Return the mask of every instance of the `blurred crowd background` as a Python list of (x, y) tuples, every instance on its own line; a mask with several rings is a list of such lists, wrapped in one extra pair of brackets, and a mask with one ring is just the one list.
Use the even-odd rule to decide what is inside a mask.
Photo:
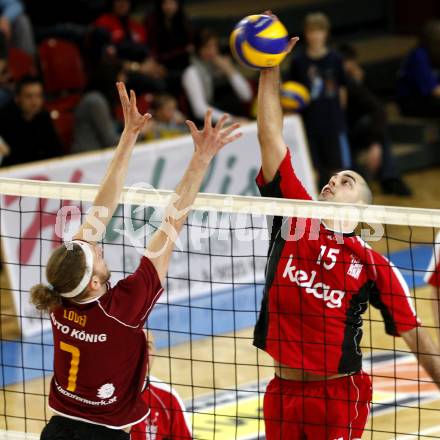
[(0, 152), (2, 167), (115, 146), (122, 126), (122, 114), (117, 98), (115, 82), (122, 79), (136, 93), (141, 111), (153, 113), (154, 120), (143, 134), (141, 141), (178, 136), (187, 132), (184, 122), (187, 117), (200, 122), (208, 106), (214, 108), (214, 120), (223, 112), (229, 112), (234, 120), (244, 123), (254, 120), (258, 72), (240, 68), (230, 56), (228, 40), (232, 27), (244, 16), (270, 8), (278, 15), (292, 35), (299, 35), (301, 40), (294, 52), (282, 66), (283, 81), (293, 80), (303, 84), (310, 90), (311, 102), (302, 112), (312, 158), (320, 181), (326, 182), (329, 174), (340, 168), (355, 168), (370, 180), (376, 180), (385, 194), (410, 195), (412, 191), (401, 176), (406, 170), (440, 164), (440, 2), (433, 0), (280, 0), (253, 2), (249, 0), (38, 0), (0, 0)]

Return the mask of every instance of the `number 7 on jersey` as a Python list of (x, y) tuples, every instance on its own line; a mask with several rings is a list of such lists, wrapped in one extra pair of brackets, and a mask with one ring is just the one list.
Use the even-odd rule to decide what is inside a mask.
[(75, 391), (76, 387), (77, 376), (79, 368), (80, 354), (80, 350), (76, 347), (72, 345), (60, 341), (60, 349), (71, 354), (72, 355), (70, 365), (67, 390), (73, 392)]

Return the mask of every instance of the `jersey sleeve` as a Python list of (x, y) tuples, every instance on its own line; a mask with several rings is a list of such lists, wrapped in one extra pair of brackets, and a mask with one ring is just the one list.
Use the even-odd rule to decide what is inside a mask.
[(425, 274), (424, 278), (426, 283), (431, 285), (435, 287), (440, 287), (440, 232), (435, 240), (433, 253), (430, 262), (429, 266)]
[(296, 175), (292, 166), (290, 150), (288, 148), (286, 154), (282, 161), (275, 176), (271, 182), (265, 182), (261, 168), (260, 171), (256, 178), (256, 182), (262, 196), (267, 197), (285, 198), (292, 199), (311, 200), (312, 198), (302, 184)]
[(400, 336), (401, 334), (421, 325), (420, 321), (417, 317), (413, 302), (407, 284), (399, 270), (387, 259), (381, 255), (373, 253), (373, 263), (370, 269), (372, 270), (373, 286), (370, 296), (370, 302), (372, 306), (380, 310), (384, 321), (386, 333), (395, 336)]
[(163, 290), (156, 269), (148, 258), (142, 257), (139, 265), (135, 272), (124, 279), (120, 280), (106, 297), (102, 301), (102, 306), (107, 314), (121, 321), (122, 323), (130, 326), (139, 327), (143, 325), (150, 312)]
[(172, 434), (172, 438), (185, 440), (189, 440), (193, 438), (192, 433), (191, 424), (187, 415), (186, 409), (183, 402), (176, 392), (172, 389), (172, 406), (173, 414), (171, 434)]

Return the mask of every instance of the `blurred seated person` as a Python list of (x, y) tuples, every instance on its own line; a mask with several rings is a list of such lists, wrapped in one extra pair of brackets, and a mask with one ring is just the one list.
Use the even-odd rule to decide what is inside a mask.
[(56, 132), (49, 114), (44, 108), (43, 82), (37, 77), (23, 77), (16, 85), (15, 99), (0, 112), (0, 135), (9, 147), (11, 153), (3, 159), (3, 165), (6, 166), (47, 159), (63, 155), (62, 144)]
[(131, 71), (132, 75), (132, 83), (137, 83), (134, 87), (137, 93), (156, 92), (162, 92), (166, 89), (165, 78), (167, 73), (165, 68), (156, 61), (149, 51), (147, 44), (147, 37), (145, 27), (130, 17), (132, 3), (131, 0), (111, 0), (112, 7), (111, 11), (102, 15), (96, 20), (94, 24), (96, 28), (105, 30), (108, 36), (108, 44), (107, 51), (115, 50), (117, 57), (125, 61), (125, 65), (126, 69)]
[(101, 149), (117, 145), (119, 138), (117, 123), (113, 115), (113, 109), (118, 101), (116, 89), (114, 85), (118, 81), (126, 81), (122, 63), (116, 60), (106, 60), (101, 63), (92, 71), (89, 83), (86, 91), (82, 97), (75, 111), (74, 140), (73, 138), (72, 152), (76, 153)]
[(117, 49), (119, 57), (123, 59), (142, 61), (146, 56), (148, 52), (146, 45), (147, 39), (144, 27), (130, 16), (131, 12), (131, 0), (111, 0), (111, 11), (102, 15), (95, 21), (95, 26), (106, 29), (110, 36), (110, 41)]
[(3, 34), (0, 33), (0, 109), (4, 107), (10, 103), (13, 98), (14, 94), (14, 84), (13, 79), (10, 73), (8, 65), (8, 52), (6, 39)]
[(179, 79), (178, 85), (180, 85), (180, 77), (184, 69), (188, 66), (190, 54), (192, 46), (192, 35), (190, 23), (185, 13), (183, 5), (183, 0), (155, 0), (153, 13), (146, 18), (146, 24), (149, 46), (156, 60), (166, 67), (169, 76), (171, 80)]
[(339, 49), (343, 57), (343, 64), (346, 76), (346, 84), (348, 95), (346, 114), (350, 144), (355, 162), (367, 179), (379, 178), (383, 193), (406, 196), (411, 195), (411, 191), (399, 175), (392, 153), (390, 140), (387, 131), (387, 118), (383, 103), (364, 85), (364, 71), (358, 62), (356, 50), (350, 44), (342, 44)]
[(24, 8), (22, 2), (19, 0), (0, 0), (0, 31), (6, 38), (9, 47), (15, 47), (20, 49), (32, 56), (35, 56), (36, 50), (32, 26), (28, 16), (24, 12)]
[(155, 96), (152, 104), (151, 111), (153, 118), (149, 125), (145, 138), (148, 140), (171, 138), (183, 135), (188, 133), (188, 130), (185, 121), (184, 115), (177, 109), (177, 100), (172, 96), (167, 94)]
[(247, 113), (243, 104), (250, 103), (253, 97), (253, 92), (248, 82), (237, 69), (229, 56), (220, 54), (218, 36), (207, 28), (196, 33), (194, 40), (195, 53), (191, 60), (191, 64), (185, 69), (182, 79), (182, 84), (190, 105), (191, 110), (197, 120), (202, 121), (208, 108), (213, 108), (212, 118), (215, 123), (225, 112), (231, 113), (232, 118), (243, 120)]
[(399, 73), (398, 84), (398, 102), (402, 112), (406, 115), (420, 117), (440, 117), (440, 111), (440, 20), (434, 20), (427, 23), (423, 28), (420, 37), (418, 46), (411, 51), (405, 60)]
[(151, 331), (145, 331), (147, 340), (148, 356), (147, 376), (145, 382), (145, 386), (142, 392), (142, 396), (150, 409), (149, 415), (141, 422), (131, 427), (130, 440), (192, 440), (191, 425), (185, 413), (186, 409), (179, 395), (169, 385), (150, 375), (155, 350), (153, 336)]

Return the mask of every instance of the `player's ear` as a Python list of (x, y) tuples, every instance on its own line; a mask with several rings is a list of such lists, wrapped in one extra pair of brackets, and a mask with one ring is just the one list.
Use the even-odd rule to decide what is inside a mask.
[(101, 282), (99, 278), (96, 274), (94, 274), (91, 279), (89, 283), (89, 289), (92, 290), (97, 290), (100, 288), (101, 284)]

